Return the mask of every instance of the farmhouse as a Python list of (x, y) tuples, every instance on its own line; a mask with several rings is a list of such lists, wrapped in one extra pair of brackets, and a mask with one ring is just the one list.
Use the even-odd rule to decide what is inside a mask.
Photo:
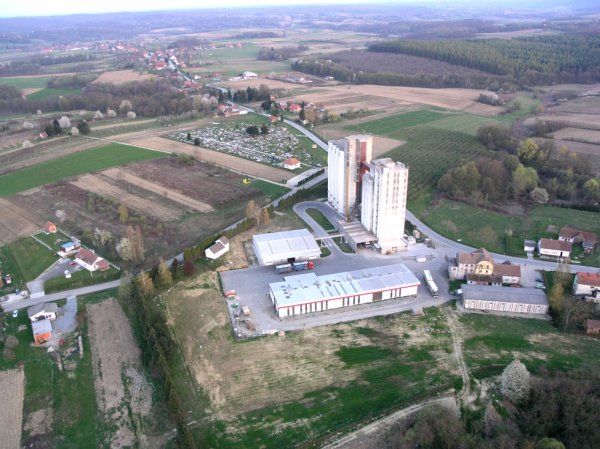
[(52, 336), (52, 326), (50, 320), (45, 319), (41, 320), (32, 322), (32, 331), (35, 343), (37, 344), (41, 344), (49, 340)]
[(109, 269), (110, 267), (109, 263), (104, 259), (97, 255), (93, 252), (84, 248), (80, 248), (78, 252), (75, 256), (75, 262), (84, 268), (91, 272), (98, 270), (105, 271)]
[(57, 232), (57, 228), (55, 224), (53, 222), (49, 221), (47, 221), (44, 226), (44, 227), (43, 231), (47, 234), (51, 233), (55, 233)]
[(571, 243), (564, 241), (556, 240), (545, 238), (541, 238), (538, 244), (538, 248), (539, 254), (541, 258), (569, 258), (572, 247)]
[(222, 255), (229, 251), (230, 246), (227, 237), (223, 236), (216, 240), (215, 244), (205, 250), (205, 256), (210, 259), (214, 260), (218, 258)]
[(299, 261), (316, 259), (320, 257), (320, 248), (312, 234), (306, 229), (299, 229), (295, 230), (255, 235), (253, 237), (253, 248), (260, 266), (268, 266), (293, 261)]
[(586, 321), (586, 333), (589, 335), (600, 335), (600, 320), (593, 320), (589, 319), (587, 320)]
[(269, 292), (276, 314), (280, 317), (286, 317), (320, 311), (324, 311), (396, 298), (412, 296), (416, 296), (418, 287), (420, 283), (413, 273), (402, 264), (386, 266), (320, 276), (310, 273), (288, 276), (284, 277), (284, 281), (269, 284)]
[(259, 76), (255, 73), (250, 71), (246, 71), (242, 73), (242, 78), (246, 80), (257, 79), (258, 77)]
[(300, 167), (301, 163), (298, 159), (292, 157), (287, 159), (282, 162), (283, 167), (290, 170), (294, 170)]
[(560, 229), (559, 236), (559, 241), (565, 241), (571, 243), (581, 243), (583, 249), (586, 254), (594, 250), (594, 249), (597, 244), (597, 236), (595, 233), (581, 230), (574, 228), (565, 226)]
[(33, 322), (46, 319), (51, 320), (56, 319), (58, 307), (56, 303), (42, 303), (29, 307), (27, 311), (29, 319)]
[(493, 273), (494, 263), (491, 254), (483, 248), (481, 248), (470, 253), (464, 252), (458, 252), (456, 259), (450, 262), (449, 271), (449, 275), (450, 279), (465, 279), (468, 274), (485, 275), (490, 275)]
[(540, 314), (547, 314), (549, 306), (545, 294), (540, 289), (530, 288), (506, 288), (498, 286), (486, 286), (470, 285), (462, 285), (463, 305), (465, 309), (519, 313)]
[(584, 272), (578, 272), (575, 277), (572, 288), (572, 294), (578, 296), (589, 296), (600, 300), (600, 273)]
[(521, 275), (521, 269), (520, 265), (513, 264), (509, 261), (502, 262), (504, 263), (494, 265), (493, 275), (501, 278), (501, 284), (519, 284)]
[(60, 249), (59, 254), (63, 257), (69, 253), (73, 252), (78, 249), (79, 249), (81, 245), (79, 241), (70, 241), (60, 245)]

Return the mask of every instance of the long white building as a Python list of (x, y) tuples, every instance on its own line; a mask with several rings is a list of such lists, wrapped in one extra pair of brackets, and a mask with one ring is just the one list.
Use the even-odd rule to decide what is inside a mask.
[(321, 250), (313, 235), (306, 228), (286, 231), (263, 234), (258, 234), (253, 236), (253, 248), (260, 266), (266, 266), (295, 261), (299, 261), (312, 260), (320, 258)]
[(276, 314), (280, 317), (285, 317), (375, 302), (390, 299), (417, 295), (417, 290), (420, 283), (417, 277), (403, 264), (395, 264), (386, 266), (320, 276), (310, 273), (288, 276), (284, 277), (284, 281), (269, 284), (269, 292)]
[(370, 164), (370, 171), (363, 176), (361, 207), (361, 221), (365, 228), (376, 236), (382, 253), (392, 253), (406, 248), (406, 244), (403, 240), (408, 186), (408, 179), (409, 169), (400, 162), (394, 162), (391, 158), (375, 159)]
[(373, 137), (366, 135), (351, 135), (344, 139), (328, 141), (328, 201), (337, 212), (349, 219), (359, 197), (361, 178), (366, 169), (366, 165), (371, 161)]

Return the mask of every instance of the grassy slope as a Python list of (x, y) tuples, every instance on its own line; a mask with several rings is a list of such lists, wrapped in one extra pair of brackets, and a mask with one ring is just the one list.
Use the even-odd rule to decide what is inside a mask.
[(10, 250), (17, 264), (23, 280), (28, 281), (33, 280), (43, 272), (58, 259), (58, 256), (31, 238), (25, 238), (14, 242), (9, 245)]
[(14, 172), (0, 177), (0, 196), (9, 196), (33, 188), (85, 173), (123, 165), (133, 162), (165, 157), (164, 153), (156, 152), (126, 145), (111, 144), (106, 146), (83, 151), (62, 157)]
[(82, 89), (77, 87), (73, 87), (69, 88), (67, 87), (65, 88), (46, 88), (40, 91), (31, 94), (27, 96), (28, 99), (33, 100), (41, 100), (53, 97), (65, 96), (70, 95), (78, 95), (82, 93)]
[(4, 85), (8, 85), (16, 87), (20, 89), (31, 88), (45, 88), (49, 80), (53, 78), (53, 76), (47, 76), (45, 77), (14, 77), (0, 78), (0, 84)]

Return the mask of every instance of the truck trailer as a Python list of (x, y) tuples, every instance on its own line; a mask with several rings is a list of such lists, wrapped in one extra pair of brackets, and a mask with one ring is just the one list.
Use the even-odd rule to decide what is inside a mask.
[(428, 270), (424, 270), (424, 276), (425, 282), (429, 290), (433, 297), (438, 297), (439, 295), (439, 290), (437, 286), (433, 280), (433, 278), (430, 271)]
[(310, 270), (314, 268), (314, 263), (311, 261), (302, 261), (300, 262), (296, 262), (284, 264), (276, 265), (275, 267), (276, 273), (282, 274), (283, 273), (288, 273), (294, 271), (299, 271)]

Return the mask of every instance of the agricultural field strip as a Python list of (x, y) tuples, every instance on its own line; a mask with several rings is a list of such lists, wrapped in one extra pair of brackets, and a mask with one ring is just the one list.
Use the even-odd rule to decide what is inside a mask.
[(40, 223), (35, 221), (35, 218), (31, 216), (28, 212), (17, 206), (9, 200), (4, 198), (0, 198), (0, 243), (9, 243), (22, 237), (26, 237), (39, 230), (41, 227)]
[(124, 181), (142, 188), (174, 201), (183, 205), (201, 212), (209, 212), (214, 210), (213, 207), (206, 203), (197, 200), (161, 185), (141, 178), (126, 171), (120, 168), (112, 168), (102, 172), (102, 174), (116, 181)]
[(272, 167), (249, 160), (216, 151), (166, 139), (161, 137), (153, 137), (149, 138), (144, 138), (134, 139), (132, 144), (161, 151), (166, 151), (174, 153), (183, 153), (200, 159), (232, 170), (240, 173), (264, 179), (268, 181), (280, 183), (293, 177), (295, 173), (282, 169)]
[[(600, 130), (596, 131), (578, 128), (568, 127), (557, 131), (551, 134), (550, 136), (556, 139), (571, 140), (579, 141), (585, 143), (600, 144)], [(600, 121), (600, 115), (599, 118)]]
[(2, 404), (2, 410), (0, 413), (0, 449), (19, 449), (22, 429), (23, 404), (24, 394), (24, 384), (25, 378), (23, 369), (10, 370), (0, 371), (0, 404)]
[(142, 213), (148, 213), (160, 219), (167, 221), (180, 217), (184, 214), (183, 210), (174, 208), (140, 196), (130, 193), (111, 182), (112, 178), (95, 175), (90, 174), (79, 177), (77, 180), (71, 181), (72, 184), (84, 190), (96, 193), (113, 199), (121, 203), (127, 207)]
[(527, 126), (531, 126), (538, 121), (557, 122), (564, 122), (573, 128), (579, 128), (593, 130), (600, 130), (600, 121), (598, 115), (590, 114), (560, 114), (556, 115), (552, 114), (544, 114), (540, 116), (527, 118), (524, 123)]
[(146, 74), (141, 74), (141, 76), (138, 72), (131, 70), (120, 70), (118, 71), (108, 71), (103, 73), (96, 79), (91, 83), (104, 83), (121, 84), (134, 81), (139, 81), (148, 80), (154, 78), (154, 75)]

